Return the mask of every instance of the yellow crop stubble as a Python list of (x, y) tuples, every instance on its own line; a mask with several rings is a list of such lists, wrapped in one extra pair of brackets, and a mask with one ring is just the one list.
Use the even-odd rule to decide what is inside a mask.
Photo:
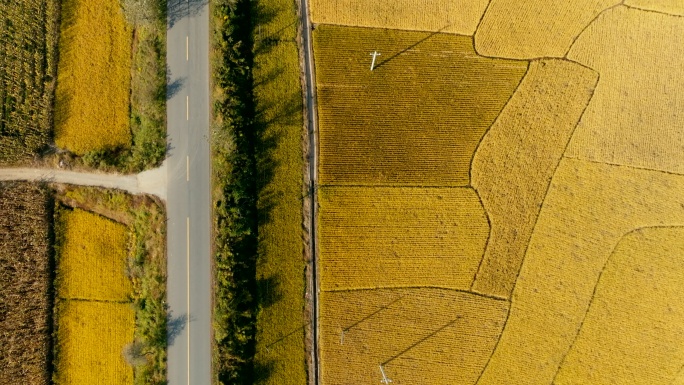
[(127, 304), (69, 300), (59, 300), (57, 307), (56, 358), (54, 380), (55, 385), (110, 384), (133, 384), (133, 369), (125, 362), (122, 352), (124, 347), (133, 341), (135, 315), (131, 305)]
[(322, 292), (320, 297), (321, 315), (320, 369), (322, 385), (373, 384), (380, 383), (383, 379), (380, 364), (388, 378), (397, 384), (435, 384), (469, 385), (474, 383), (487, 361), (503, 328), (508, 308), (508, 302), (452, 290), (423, 288), (414, 289), (357, 290), (338, 292)]
[[(490, 126), (518, 85), (527, 68), (527, 62), (478, 57), (473, 50), (471, 37), (445, 34), (331, 26), (320, 25), (315, 29), (314, 36), (318, 94), (320, 171), (320, 184), (356, 185), (465, 186), (469, 184), (469, 169), (473, 153), (486, 129)], [(380, 53), (374, 70), (370, 71), (371, 55), (375, 50)]]
[(428, 286), (461, 289), (469, 289), (481, 259), (489, 229), (486, 216), (477, 196), (471, 188), (353, 187), (326, 187), (319, 190), (320, 285), (322, 290), (334, 290), (367, 288)]
[(684, 68), (681, 64), (684, 59), (683, 51), (671, 48), (684, 46), (684, 18), (637, 10), (622, 6), (610, 10), (597, 19), (579, 38), (567, 56), (596, 70), (602, 75), (595, 93), (577, 129), (568, 149), (567, 156), (596, 161), (684, 174), (684, 114), (679, 112), (684, 104)]
[(71, 210), (61, 209), (59, 216), (58, 232), (57, 283), (57, 295), (62, 298), (107, 301), (128, 301), (132, 290), (130, 279), (125, 275), (128, 240), (128, 227), (95, 214), (78, 209)]
[(684, 225), (684, 176), (620, 166), (615, 166), (565, 158), (561, 163), (554, 177), (537, 222), (513, 293), (511, 311), (503, 334), (489, 364), (477, 385), (500, 384), (500, 378), (506, 378), (508, 384), (550, 384), (563, 358), (569, 351), (591, 301), (599, 277), (613, 249), (625, 234), (640, 227)]
[(562, 60), (546, 60), (531, 62), (528, 72), (515, 93), (482, 140), (473, 159), (471, 170), (472, 184), (480, 196), (491, 222), (491, 231), (484, 257), (473, 286), (473, 291), (504, 297), (510, 297), (537, 217), (552, 177), (574, 130), (592, 94), (599, 74), (577, 64)]
[(131, 48), (132, 34), (125, 21), (119, 1), (115, 0), (67, 0), (62, 3), (62, 23), (60, 41), (60, 50), (55, 105), (55, 141), (57, 145), (80, 155), (89, 151), (131, 146), (129, 110)]
[(563, 58), (574, 40), (592, 20), (604, 10), (619, 3), (620, 0), (492, 0), (475, 34), (475, 46), (478, 53), (485, 56), (518, 59), (530, 59), (546, 57)]
[(315, 23), (406, 30), (445, 32), (466, 35), (472, 35), (475, 31), (480, 20), (489, 2), (488, 0), (430, 0), (426, 1), (406, 0), (378, 0), (374, 1), (356, 0), (311, 0), (311, 19)]
[(562, 365), (553, 384), (590, 384), (625, 383), (671, 385), (684, 364), (684, 306), (681, 300), (684, 295), (684, 265), (681, 260), (684, 255), (684, 228), (655, 227), (640, 229), (623, 237), (612, 254), (601, 276), (593, 299), (577, 339)]

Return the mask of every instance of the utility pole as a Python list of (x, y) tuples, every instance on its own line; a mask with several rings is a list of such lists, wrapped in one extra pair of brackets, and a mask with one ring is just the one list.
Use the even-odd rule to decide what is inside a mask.
[(369, 55), (373, 56), (372, 61), (370, 68), (371, 71), (373, 71), (375, 65), (376, 59), (376, 57), (382, 55), (376, 51), (375, 51)]
[(382, 366), (383, 365), (379, 365), (380, 370), (383, 377), (383, 379), (381, 382), (381, 383), (388, 384), (392, 383), (392, 380), (388, 378), (387, 377)]

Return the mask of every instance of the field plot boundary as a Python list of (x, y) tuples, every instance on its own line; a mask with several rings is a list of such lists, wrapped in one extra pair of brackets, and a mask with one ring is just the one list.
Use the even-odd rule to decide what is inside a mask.
[(423, 286), (386, 286), (364, 287), (360, 287), (351, 289), (347, 288), (335, 289), (329, 289), (321, 290), (321, 292), (331, 293), (350, 292), (362, 291), (385, 290), (419, 289), (431, 289), (446, 290), (459, 293), (468, 294), (492, 300), (506, 302), (510, 302), (512, 301), (508, 298), (476, 292), (450, 287), (428, 285)]
[[(580, 32), (580, 33), (575, 36), (565, 54), (562, 58), (575, 62), (575, 61), (569, 58), (569, 53), (571, 52), (577, 41), (586, 31), (589, 28), (599, 19), (607, 13), (612, 10), (616, 8), (626, 6), (624, 3), (624, 0), (621, 0), (621, 2), (604, 9), (600, 12), (588, 23), (584, 27)], [(578, 62), (577, 62), (579, 65), (584, 65)]]
[[(551, 47), (558, 49), (540, 48), (539, 43), (530, 47), (520, 43), (526, 43), (530, 44), (529, 36), (524, 36), (524, 32), (531, 32), (516, 30), (519, 38), (528, 38), (528, 40), (518, 41), (516, 43), (517, 50), (509, 47), (501, 46), (490, 47), (489, 50), (509, 51), (502, 54), (486, 53), (481, 52), (484, 48), (478, 49), (475, 47), (476, 52), (480, 55), (486, 57), (516, 60), (532, 60), (558, 58), (563, 58), (568, 55), (564, 54), (565, 49), (557, 47)], [(598, 16), (608, 9), (621, 5), (625, 0), (614, 0), (613, 3), (606, 4), (605, 8), (602, 7), (591, 20), (587, 20), (587, 24), (580, 27), (574, 36), (570, 34), (567, 36), (556, 36), (557, 40), (562, 40), (567, 41), (568, 47), (572, 46), (577, 38), (588, 26), (592, 24)], [(479, 41), (482, 41), (476, 37), (481, 36), (484, 22), (490, 12), (492, 5), (498, 1), (502, 3), (508, 0), (490, 0), (490, 1), (479, 23), (473, 36), (475, 44)], [(541, 7), (537, 7), (536, 11), (528, 9), (528, 13), (525, 16), (538, 13)], [(536, 25), (539, 27), (546, 27), (546, 33), (554, 31), (553, 27)], [(527, 21), (538, 23), (540, 20), (533, 17), (528, 17)], [(524, 4), (516, 4), (518, 7), (523, 6), (529, 8), (530, 3), (529, 1)], [(508, 26), (512, 29), (519, 29), (520, 25), (516, 26)], [(558, 7), (560, 3), (556, 2), (555, 6)], [(490, 15), (490, 19), (496, 17)], [(511, 20), (509, 14), (507, 20)], [(549, 18), (548, 14), (543, 16)], [(510, 40), (510, 36), (506, 38)], [(581, 4), (576, 6), (581, 7)]]
[(652, 9), (645, 8), (641, 6), (633, 5), (632, 5), (626, 2), (629, 0), (625, 0), (621, 5), (625, 6), (625, 7), (634, 9), (640, 11), (647, 12), (656, 13), (669, 16), (678, 17), (684, 17), (684, 15), (675, 13)]
[(647, 171), (651, 172), (660, 173), (672, 176), (684, 176), (684, 173), (680, 173), (666, 170), (649, 168), (647, 167), (642, 167), (635, 165), (629, 165), (597, 160), (587, 159), (582, 158), (575, 156), (568, 155), (564, 155), (563, 159), (569, 159), (578, 161), (583, 162), (594, 163), (594, 164), (611, 166), (625, 168), (642, 171)]

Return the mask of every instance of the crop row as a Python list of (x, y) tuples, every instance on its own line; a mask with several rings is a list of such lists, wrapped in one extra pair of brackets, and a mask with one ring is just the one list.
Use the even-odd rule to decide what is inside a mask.
[(369, 2), (361, 0), (312, 0), (311, 5), (311, 17), (314, 23), (381, 28), (407, 30), (430, 31), (436, 31), (469, 35), (473, 34), (489, 2), (484, 0), (380, 0)]

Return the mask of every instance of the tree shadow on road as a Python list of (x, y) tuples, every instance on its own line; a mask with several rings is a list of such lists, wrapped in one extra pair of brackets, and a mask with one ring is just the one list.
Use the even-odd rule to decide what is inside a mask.
[(176, 317), (174, 317), (169, 313), (167, 323), (167, 340), (168, 346), (172, 346), (175, 340), (182, 332), (186, 327), (189, 321), (188, 314), (182, 314)]
[(208, 0), (169, 0), (167, 3), (167, 9), (168, 29), (172, 28), (180, 20), (187, 17), (194, 17), (199, 15), (208, 5)]

